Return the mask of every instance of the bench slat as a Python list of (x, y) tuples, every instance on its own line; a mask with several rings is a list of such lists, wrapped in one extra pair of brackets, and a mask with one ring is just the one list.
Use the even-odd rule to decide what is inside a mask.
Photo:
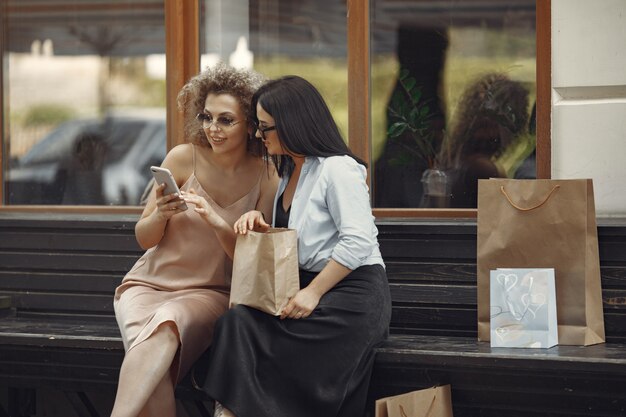
[(548, 349), (491, 348), (489, 342), (478, 342), (473, 338), (449, 337), (440, 337), (396, 335), (392, 337), (377, 350), (376, 361), (392, 365), (402, 364), (423, 365), (447, 364), (451, 366), (461, 365), (467, 367), (492, 367), (530, 370), (531, 369), (580, 372), (605, 372), (609, 374), (626, 375), (626, 344), (599, 344), (591, 346), (567, 346), (561, 345)]
[(428, 240), (405, 239), (391, 240), (381, 239), (379, 241), (382, 255), (384, 259), (390, 262), (402, 260), (406, 258), (433, 259), (433, 260), (448, 259), (453, 259), (455, 263), (464, 260), (475, 260), (476, 254), (476, 244), (474, 240), (470, 242), (466, 241), (436, 239)]
[(471, 307), (476, 305), (476, 286), (448, 285), (407, 284), (389, 284), (392, 300), (395, 305), (402, 305), (413, 304), (417, 305), (428, 304), (452, 304), (458, 306), (466, 305)]
[(113, 314), (113, 294), (94, 295), (92, 294), (72, 294), (21, 292), (8, 293), (4, 291), (0, 291), (0, 296), (11, 295), (13, 307), (19, 310), (45, 310), (51, 312), (68, 312), (93, 314), (96, 313)]
[(385, 260), (388, 279), (392, 282), (423, 282), (421, 281), (430, 282), (463, 283), (475, 285), (476, 281), (476, 264), (454, 263), (416, 262), (392, 262)]
[(45, 242), (46, 249), (52, 251), (79, 251), (87, 249), (91, 251), (120, 252), (124, 253), (141, 251), (136, 241), (134, 234), (127, 233), (123, 234), (97, 233), (67, 233), (52, 231), (45, 233), (40, 232), (36, 233), (12, 232), (3, 231), (2, 235), (4, 239), (0, 239), (0, 250), (37, 250), (42, 248), (42, 243)]
[(4, 270), (9, 270), (44, 271), (48, 270), (65, 271), (70, 273), (79, 271), (100, 272), (122, 272), (125, 274), (134, 264), (138, 257), (130, 254), (88, 253), (66, 253), (50, 252), (45, 249), (37, 252), (18, 252), (6, 251), (0, 252), (0, 264)]
[(59, 346), (80, 348), (109, 349), (123, 349), (121, 335), (115, 321), (107, 323), (96, 323), (92, 322), (50, 319), (46, 321), (17, 317), (7, 317), (0, 320), (0, 334), (3, 344), (20, 345), (51, 346)]
[(476, 309), (445, 308), (443, 307), (416, 307), (412, 308), (402, 307), (397, 307), (392, 309), (391, 328), (401, 329), (407, 333), (415, 333), (418, 331), (426, 331), (431, 334), (433, 330), (443, 333), (449, 332), (450, 334), (469, 333), (472, 335), (477, 335)]
[(24, 271), (0, 271), (0, 290), (9, 291), (46, 291), (79, 292), (90, 293), (113, 294), (115, 288), (119, 285), (124, 274), (120, 273), (109, 274), (105, 273), (98, 274), (92, 273), (70, 273), (48, 272)]

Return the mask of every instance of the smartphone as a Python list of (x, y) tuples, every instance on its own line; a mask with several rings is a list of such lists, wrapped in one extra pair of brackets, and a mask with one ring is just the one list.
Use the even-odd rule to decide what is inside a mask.
[[(165, 184), (164, 195), (174, 194), (178, 194), (180, 197), (180, 190), (175, 181), (169, 169), (156, 166), (151, 166), (150, 169), (157, 184)], [(188, 206), (184, 202), (180, 206), (183, 210), (187, 210)]]

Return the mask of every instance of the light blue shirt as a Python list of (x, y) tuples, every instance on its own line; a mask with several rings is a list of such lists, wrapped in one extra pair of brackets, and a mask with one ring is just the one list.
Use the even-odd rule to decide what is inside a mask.
[[(331, 258), (349, 269), (354, 270), (363, 265), (384, 264), (377, 239), (378, 231), (374, 223), (366, 181), (367, 175), (365, 167), (348, 156), (334, 156), (332, 157), (306, 157), (291, 205), (288, 227), (297, 231), (299, 264), (302, 269), (315, 272), (321, 271)], [(275, 209), (279, 197), (286, 187), (289, 177), (282, 177), (274, 202)]]

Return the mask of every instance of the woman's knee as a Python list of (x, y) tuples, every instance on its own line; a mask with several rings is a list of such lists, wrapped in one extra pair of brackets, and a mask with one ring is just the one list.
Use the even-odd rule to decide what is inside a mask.
[(160, 324), (157, 328), (152, 335), (152, 337), (156, 337), (160, 339), (164, 342), (170, 344), (179, 344), (179, 335), (177, 327), (174, 322), (170, 321), (165, 322)]

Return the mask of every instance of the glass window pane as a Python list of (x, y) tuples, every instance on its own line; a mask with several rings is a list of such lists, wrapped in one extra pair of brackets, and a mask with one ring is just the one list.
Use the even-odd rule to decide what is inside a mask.
[(490, 177), (535, 178), (534, 152), (535, 148), (534, 107), (535, 99), (535, 0), (445, 1), (402, 0), (371, 0), (372, 147), (374, 207), (421, 208), (476, 208), (477, 179)]
[(87, 0), (63, 1), (46, 1), (23, 0), (7, 2), (7, 36), (4, 48), (5, 70), (4, 100), (8, 136), (4, 138), (6, 160), (4, 175), (4, 204), (99, 205), (137, 205), (150, 177), (149, 165), (161, 164), (166, 152), (165, 129), (165, 47), (164, 4), (162, 0), (113, 0), (95, 3)]
[(266, 0), (203, 0), (201, 10), (201, 68), (221, 60), (234, 66), (253, 68), (271, 79), (290, 74), (302, 76), (315, 85), (325, 98), (342, 133), (347, 137), (348, 127), (347, 86), (347, 43), (346, 0), (306, 0), (292, 1)]

